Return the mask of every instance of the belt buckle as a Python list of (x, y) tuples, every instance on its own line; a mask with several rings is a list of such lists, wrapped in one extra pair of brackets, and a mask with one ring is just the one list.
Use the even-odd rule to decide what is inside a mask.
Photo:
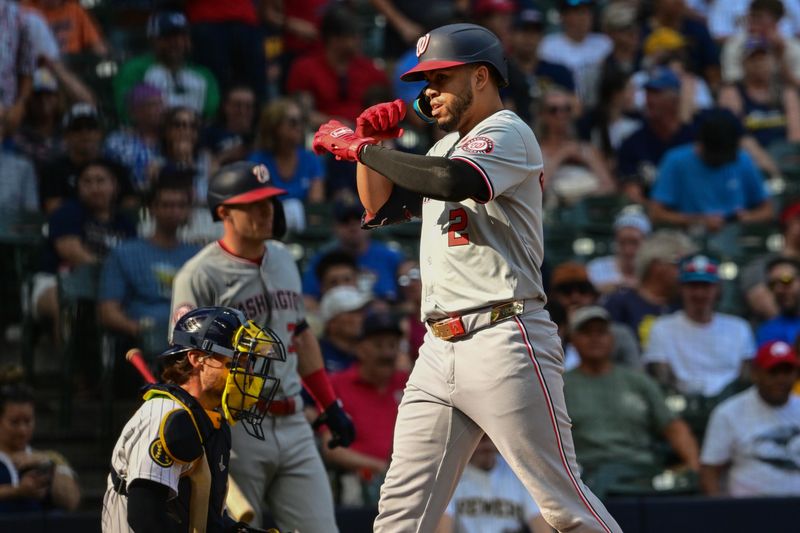
[(491, 309), (490, 322), (492, 323), (521, 314), (524, 310), (524, 302), (521, 300), (515, 300), (515, 301), (503, 303), (495, 306)]
[(443, 340), (448, 340), (465, 334), (465, 329), (462, 321), (460, 317), (452, 317), (454, 318), (443, 319), (432, 324), (432, 330), (437, 337)]

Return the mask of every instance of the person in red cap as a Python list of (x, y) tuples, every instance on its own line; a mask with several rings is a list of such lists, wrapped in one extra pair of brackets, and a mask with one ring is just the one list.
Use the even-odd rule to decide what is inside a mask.
[(795, 202), (786, 207), (782, 212), (779, 220), (782, 231), (783, 248), (775, 254), (765, 254), (748, 263), (742, 270), (739, 277), (739, 283), (752, 317), (758, 320), (763, 320), (776, 317), (779, 313), (779, 308), (772, 293), (767, 286), (767, 266), (770, 262), (778, 257), (800, 260), (800, 202)]
[(700, 479), (704, 492), (709, 495), (728, 495), (736, 497), (775, 496), (800, 496), (800, 397), (790, 394), (799, 374), (800, 361), (794, 349), (784, 341), (772, 341), (761, 345), (753, 362), (753, 378), (755, 385), (720, 404), (712, 413), (702, 450)]

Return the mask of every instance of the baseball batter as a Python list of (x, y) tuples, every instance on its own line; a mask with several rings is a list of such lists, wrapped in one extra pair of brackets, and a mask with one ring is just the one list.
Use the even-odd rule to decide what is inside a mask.
[(422, 216), (420, 263), (423, 288), (422, 317), (429, 328), (399, 409), (391, 464), (382, 489), (375, 532), (433, 532), (468, 459), (485, 431), (538, 504), (546, 521), (558, 531), (619, 533), (619, 526), (579, 477), (562, 388), (563, 354), (556, 328), (543, 308), (545, 300), (540, 271), (543, 255), (542, 216), (542, 154), (531, 129), (515, 114), (504, 109), (497, 89), (507, 83), (507, 69), (499, 40), (485, 28), (467, 23), (438, 27), (417, 42), (418, 65), (401, 76), (405, 81), (426, 80), (428, 84), (414, 104), (419, 113), (449, 133), (424, 156), (402, 153), (376, 145), (378, 141), (402, 134), (398, 125), (406, 110), (401, 100), (371, 107), (358, 118), (356, 133), (334, 120), (322, 126), (315, 136), (314, 148), (357, 163), (358, 192), (366, 209), (364, 224), (368, 227), (403, 221), (415, 216)]
[(280, 235), (284, 224), (276, 196), (285, 192), (271, 185), (266, 167), (245, 162), (224, 166), (209, 182), (208, 201), (214, 218), (223, 222), (224, 230), (223, 239), (206, 246), (179, 271), (173, 283), (173, 316), (179, 317), (188, 310), (205, 305), (225, 305), (240, 310), (251, 320), (276, 332), (287, 351), (287, 360), (273, 369), (281, 383), (264, 422), (265, 442), (252, 440), (238, 427), (233, 428), (231, 474), (256, 512), (257, 524), (264, 512), (264, 502), (281, 529), (297, 529), (305, 533), (329, 533), (336, 530), (333, 501), (328, 478), (314, 441), (312, 430), (302, 413), (301, 378), (323, 412), (322, 418), (334, 435), (333, 445), (349, 445), (354, 436), (353, 426), (337, 399), (325, 372), (318, 344), (305, 319), (300, 276), (293, 257), (279, 241), (268, 240), (273, 234)]
[(268, 402), (278, 382), (268, 374), (272, 360), (285, 361), (285, 353), (273, 334), (248, 321), (241, 312), (225, 307), (198, 308), (185, 315), (174, 327), (172, 347), (160, 356), (164, 362), (163, 383), (149, 386), (144, 396), (145, 401), (124, 427), (112, 453), (111, 468), (103, 504), (102, 528), (105, 533), (136, 532), (189, 532), (202, 531), (228, 533), (258, 531), (229, 517), (225, 508), (231, 440), (229, 425), (239, 422), (252, 436), (261, 437), (260, 427), (263, 416), (256, 408), (257, 402)]

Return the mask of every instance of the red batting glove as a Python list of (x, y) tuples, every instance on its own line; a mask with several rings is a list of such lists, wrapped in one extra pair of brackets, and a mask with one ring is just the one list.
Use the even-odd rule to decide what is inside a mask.
[(400, 122), (404, 119), (406, 112), (406, 104), (402, 99), (397, 99), (392, 102), (382, 103), (369, 107), (360, 114), (356, 121), (356, 134), (363, 137), (370, 137), (380, 140), (400, 137), (403, 133), (403, 129), (398, 126)]
[(367, 144), (377, 144), (376, 139), (357, 135), (353, 130), (347, 127), (337, 120), (331, 120), (326, 123), (321, 125), (314, 137), (312, 146), (315, 153), (319, 155), (329, 152), (336, 156), (336, 159), (354, 162), (360, 162), (359, 157), (359, 152), (362, 147)]

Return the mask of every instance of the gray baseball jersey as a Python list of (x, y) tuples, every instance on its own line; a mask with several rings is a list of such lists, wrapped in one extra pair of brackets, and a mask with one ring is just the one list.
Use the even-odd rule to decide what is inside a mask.
[(276, 417), (267, 416), (263, 422), (266, 441), (255, 440), (246, 434), (241, 424), (232, 426), (231, 475), (256, 511), (254, 525), (259, 526), (266, 502), (280, 529), (297, 529), (306, 533), (332, 533), (336, 531), (333, 501), (327, 474), (316, 447), (312, 431), (302, 412), (301, 385), (297, 369), (297, 358), (292, 341), (294, 327), (305, 319), (300, 276), (295, 261), (284, 245), (276, 241), (268, 241), (262, 261), (257, 262), (239, 257), (224, 249), (219, 241), (209, 244), (183, 266), (173, 281), (172, 314), (173, 323), (188, 310), (199, 306), (222, 305), (237, 308), (258, 325), (271, 327), (286, 347), (287, 361), (273, 364), (271, 374), (282, 380), (275, 399), (295, 398), (298, 408), (296, 414)]
[[(399, 411), (395, 430), (391, 463), (382, 487), (375, 533), (395, 533), (433, 531), (474, 448), (485, 431), (519, 479), (534, 498), (548, 524), (560, 531), (617, 533), (621, 530), (602, 504), (580, 480), (563, 393), (563, 352), (556, 328), (543, 306), (545, 301), (540, 268), (543, 258), (542, 199), (542, 154), (532, 130), (512, 112), (503, 110), (484, 119), (460, 140), (455, 132), (441, 139), (429, 152), (429, 156), (443, 156), (466, 162), (483, 176), (491, 196), (485, 204), (472, 199), (456, 202), (422, 199), (421, 274), (423, 287), (422, 319), (437, 319), (474, 310), (471, 316), (489, 316), (488, 306), (511, 300), (524, 300), (524, 311), (510, 318), (491, 323), (448, 341), (435, 337), (430, 326), (407, 385)], [(395, 217), (374, 217), (379, 224)], [(400, 191), (392, 192), (398, 200)]]
[(301, 387), (297, 372), (297, 363), (292, 342), (292, 334), (296, 325), (304, 320), (305, 314), (302, 297), (301, 280), (294, 259), (282, 243), (275, 241), (268, 241), (264, 259), (259, 263), (239, 257), (225, 250), (219, 242), (210, 243), (184, 265), (174, 279), (172, 299), (172, 326), (185, 312), (201, 306), (222, 305), (238, 309), (258, 325), (270, 327), (278, 336), (286, 349), (287, 360), (273, 365), (273, 374), (281, 380), (280, 387), (275, 398), (289, 397), (300, 393)]
[[(162, 421), (167, 414), (174, 410), (184, 408), (177, 402), (169, 398), (160, 397), (145, 401), (126, 424), (112, 452), (111, 466), (129, 486), (135, 479), (143, 479), (157, 482), (168, 487), (170, 499), (177, 496), (179, 479), (192, 468), (193, 463), (183, 464), (173, 462), (159, 446), (159, 430)], [(119, 494), (113, 487), (112, 479), (109, 475), (103, 501), (102, 530), (106, 533), (132, 532), (127, 521), (128, 516), (127, 509), (128, 498)]]
[(483, 176), (491, 192), (490, 201), (484, 203), (473, 200), (452, 203), (424, 198), (422, 209), (422, 229), (420, 259), (423, 288), (422, 311), (423, 318), (440, 318), (449, 314), (516, 299), (544, 299), (540, 268), (543, 259), (542, 196), (541, 178), (543, 166), (541, 151), (531, 129), (512, 111), (500, 111), (480, 122), (460, 141), (457, 132), (447, 135), (432, 147), (427, 155), (442, 156), (467, 162)]

